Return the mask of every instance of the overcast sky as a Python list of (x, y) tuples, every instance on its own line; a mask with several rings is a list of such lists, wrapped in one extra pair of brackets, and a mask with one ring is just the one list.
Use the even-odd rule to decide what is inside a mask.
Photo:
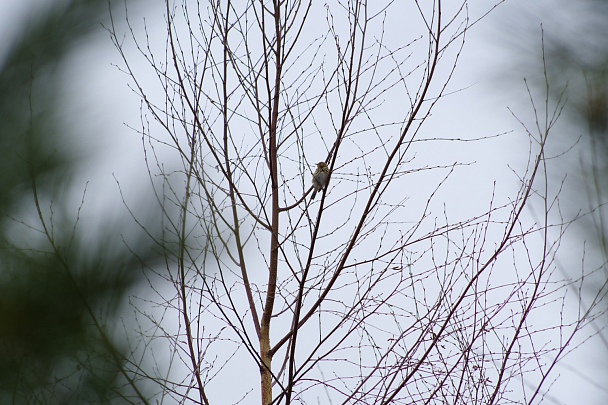
[[(114, 177), (136, 191), (143, 178), (147, 176), (143, 163), (140, 137), (125, 125), (139, 125), (139, 99), (127, 88), (128, 78), (112, 65), (122, 63), (107, 34), (100, 26), (92, 41), (72, 54), (63, 72), (66, 119), (77, 128), (75, 143), (89, 157), (81, 172), (81, 184), (90, 180), (90, 194), (99, 197), (90, 202), (96, 210), (108, 203), (116, 204), (120, 199)], [(519, 80), (519, 91), (517, 85), (518, 70), (508, 68), (517, 58), (505, 44), (518, 20), (515, 16), (530, 4), (528, 0), (515, 0), (502, 5), (470, 32), (451, 89), (463, 89), (446, 98), (433, 113), (441, 119), (431, 119), (425, 129), (429, 138), (433, 134), (463, 138), (486, 136), (522, 130), (507, 107), (525, 117), (530, 117), (530, 110), (520, 102), (526, 99), (523, 81)], [(523, 167), (527, 158), (528, 145), (526, 136), (514, 134), (493, 141), (486, 146), (480, 142), (463, 152), (462, 161), (476, 161), (475, 167), (468, 174), (480, 177), (463, 184), (465, 194), (474, 200), (484, 201), (495, 179), (506, 192), (513, 192), (518, 187), (517, 180), (507, 166)], [(566, 404), (602, 404), (606, 392), (597, 388), (604, 385), (603, 374), (595, 372), (604, 368), (605, 356), (597, 356), (593, 345), (589, 344), (564, 360), (553, 377), (563, 376), (551, 389), (551, 395)], [(50, 3), (44, 0), (0, 0), (0, 36), (5, 39), (4, 48), (0, 48), (0, 57), (7, 51), (6, 46), (36, 10)], [(145, 12), (149, 26), (163, 21), (163, 8), (151, 6), (158, 1), (147, 1), (145, 10), (134, 8), (130, 17), (136, 21), (138, 12)], [(575, 257), (580, 245), (575, 235), (564, 247), (566, 252), (576, 252), (570, 257)], [(578, 160), (580, 151), (574, 150), (565, 167)], [(537, 21), (530, 21), (532, 32), (543, 19), (539, 13)], [(474, 2), (471, 10), (481, 10), (484, 2)], [(547, 32), (560, 28), (544, 25)], [(540, 54), (540, 37), (536, 45), (530, 44), (532, 49), (537, 45)], [(436, 153), (448, 153), (440, 150)]]

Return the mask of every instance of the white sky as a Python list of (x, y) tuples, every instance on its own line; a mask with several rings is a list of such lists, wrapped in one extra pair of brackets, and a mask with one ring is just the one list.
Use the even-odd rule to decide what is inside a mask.
[[(106, 32), (101, 27), (87, 49), (80, 49), (70, 57), (65, 74), (65, 95), (67, 100), (66, 119), (74, 120), (79, 129), (77, 143), (91, 158), (81, 172), (81, 185), (90, 180), (89, 195), (104, 196), (87, 203), (93, 205), (92, 210), (99, 209), (109, 202), (115, 204), (120, 201), (113, 175), (127, 188), (137, 189), (143, 182), (139, 179), (147, 178), (142, 159), (141, 139), (123, 124), (139, 125), (139, 101), (127, 87), (128, 78), (111, 65), (122, 63)], [(508, 17), (530, 3), (526, 0), (515, 0), (501, 6), (469, 33), (467, 41), (452, 89), (461, 88), (466, 89), (445, 99), (433, 113), (442, 119), (431, 119), (426, 126), (427, 134), (435, 133), (439, 136), (466, 137), (481, 137), (520, 129), (506, 107), (511, 107), (523, 117), (529, 117), (529, 108), (519, 104), (525, 91), (522, 81), (520, 90), (506, 91), (495, 83), (503, 68), (511, 62), (498, 33), (509, 29)], [(479, 143), (463, 152), (462, 161), (478, 161), (472, 170), (465, 172), (472, 176), (481, 175), (478, 182), (473, 176), (470, 182), (461, 184), (460, 192), (474, 200), (485, 200), (493, 184), (487, 179), (494, 179), (507, 191), (516, 189), (517, 184), (507, 165), (521, 166), (527, 157), (527, 139), (520, 134), (489, 142), (490, 148)], [(590, 343), (565, 360), (553, 376), (563, 376), (551, 389), (551, 395), (564, 404), (603, 404), (606, 398), (605, 392), (598, 390), (595, 384), (603, 385), (605, 375), (594, 370), (603, 370), (606, 357), (594, 355), (596, 348)], [(10, 39), (15, 30), (30, 13), (49, 2), (42, 0), (0, 0), (0, 37)], [(156, 17), (161, 23), (163, 10), (148, 6), (146, 10), (149, 25)], [(576, 253), (580, 246), (575, 236), (572, 241), (564, 246), (565, 252), (574, 251), (573, 257), (579, 260)], [(572, 368), (587, 376), (591, 383), (570, 372)], [(130, 16), (135, 20), (139, 17), (133, 11)], [(572, 162), (579, 158), (575, 151)], [(547, 32), (554, 28), (545, 26)], [(0, 56), (6, 50), (0, 48)]]

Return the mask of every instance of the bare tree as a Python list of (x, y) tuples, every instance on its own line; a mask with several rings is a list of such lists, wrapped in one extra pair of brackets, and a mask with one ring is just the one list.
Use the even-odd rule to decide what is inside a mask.
[[(552, 367), (567, 351), (572, 337), (585, 323), (585, 312), (573, 320), (542, 316), (548, 308), (560, 308), (566, 282), (553, 275), (553, 258), (568, 221), (550, 222), (558, 198), (545, 181), (535, 185), (546, 169), (545, 143), (562, 106), (533, 106), (537, 119), (534, 130), (521, 123), (530, 140), (529, 165), (519, 175), (520, 190), (503, 201), (489, 194), (485, 209), (464, 219), (453, 213), (444, 190), (464, 162), (452, 162), (434, 153), (438, 146), (469, 140), (425, 136), (422, 130), (436, 104), (444, 98), (470, 28), (479, 20), (470, 19), (467, 2), (364, 2), (251, 1), (166, 2), (166, 49), (160, 56), (155, 44), (132, 27), (128, 41), (111, 25), (109, 30), (143, 106), (141, 130), (152, 186), (163, 212), (163, 237), (154, 241), (166, 259), (164, 268), (154, 267), (149, 278), (151, 294), (133, 302), (139, 314), (143, 345), (133, 348), (132, 371), (158, 383), (160, 396), (206, 404), (250, 401), (259, 395), (262, 404), (297, 403), (474, 403), (539, 402)], [(330, 182), (311, 200), (313, 169), (319, 161), (328, 162)], [(127, 43), (133, 43), (156, 75), (156, 86), (145, 79)], [(534, 197), (544, 206), (540, 220), (531, 220), (522, 214)], [(176, 168), (167, 158), (172, 154), (180, 159)]]

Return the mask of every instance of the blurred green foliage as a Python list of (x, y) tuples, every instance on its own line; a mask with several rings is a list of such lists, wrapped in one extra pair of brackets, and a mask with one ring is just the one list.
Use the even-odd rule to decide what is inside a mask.
[[(555, 100), (560, 97), (563, 90), (567, 100), (564, 117), (575, 131), (569, 131), (563, 134), (566, 142), (574, 142), (581, 136), (584, 147), (579, 169), (582, 173), (579, 189), (575, 191), (572, 199), (582, 204), (583, 209), (592, 209), (592, 214), (582, 218), (582, 227), (599, 254), (603, 256), (604, 261), (608, 260), (608, 224), (605, 219), (605, 206), (608, 201), (608, 23), (608, 0), (585, 0), (569, 4), (564, 1), (564, 8), (555, 7), (556, 13), (547, 15), (547, 20), (553, 29), (545, 33), (544, 40), (546, 67), (548, 80), (553, 90), (551, 94)], [(545, 87), (544, 80), (536, 84), (540, 87)], [(569, 21), (568, 25), (560, 24), (559, 21)]]
[[(608, 23), (608, 0), (585, 0), (573, 2), (563, 0), (539, 5), (544, 12), (531, 12), (526, 4), (514, 18), (514, 27), (506, 32), (513, 46), (512, 56), (517, 59), (517, 67), (509, 66), (510, 71), (533, 78), (529, 82), (537, 89), (544, 91), (549, 87), (549, 101), (555, 105), (560, 100), (566, 100), (561, 120), (565, 121), (567, 130), (556, 133), (565, 149), (577, 143), (581, 145), (579, 161), (566, 168), (569, 177), (576, 179), (573, 186), (564, 193), (564, 197), (570, 197), (569, 205), (585, 214), (577, 221), (580, 238), (585, 242), (590, 259), (585, 260), (584, 265), (591, 267), (594, 260), (599, 260), (598, 268), (604, 271), (587, 276), (586, 289), (573, 292), (580, 295), (583, 306), (603, 301), (603, 306), (597, 311), (606, 311), (606, 289), (608, 277), (608, 226), (606, 209), (608, 201)], [(594, 364), (587, 364), (582, 368), (583, 361), (579, 360), (579, 364), (569, 371), (580, 376), (582, 381), (589, 381), (605, 403), (608, 390), (600, 388), (607, 375), (605, 371), (596, 371)], [(595, 330), (593, 359), (602, 362), (608, 352), (608, 338), (605, 333), (606, 323), (605, 312), (591, 323)], [(574, 278), (579, 277), (580, 268), (563, 269)], [(539, 33), (543, 37), (543, 58), (539, 54)], [(543, 26), (531, 24), (540, 20)], [(577, 389), (588, 389), (580, 385)]]
[[(19, 39), (11, 45), (5, 60), (0, 61), (0, 228), (0, 403), (59, 403), (63, 404), (98, 403), (145, 403), (147, 398), (126, 368), (129, 349), (121, 337), (119, 313), (128, 292), (142, 277), (142, 262), (152, 258), (150, 242), (146, 238), (130, 241), (128, 248), (120, 237), (121, 228), (109, 219), (107, 229), (88, 229), (75, 226), (78, 213), (70, 213), (67, 199), (78, 160), (68, 144), (69, 124), (60, 119), (59, 87), (58, 74), (62, 62), (77, 44), (81, 46), (108, 16), (108, 0), (74, 0), (57, 2), (28, 26), (22, 26)], [(35, 194), (39, 202), (39, 213), (36, 205)]]

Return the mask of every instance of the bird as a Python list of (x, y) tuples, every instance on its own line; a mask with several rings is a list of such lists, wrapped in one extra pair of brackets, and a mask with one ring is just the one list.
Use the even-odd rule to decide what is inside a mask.
[(328, 165), (324, 162), (318, 162), (317, 165), (317, 169), (313, 175), (312, 182), (314, 190), (311, 199), (314, 199), (318, 191), (319, 191), (325, 188), (328, 182), (329, 178), (329, 169)]

